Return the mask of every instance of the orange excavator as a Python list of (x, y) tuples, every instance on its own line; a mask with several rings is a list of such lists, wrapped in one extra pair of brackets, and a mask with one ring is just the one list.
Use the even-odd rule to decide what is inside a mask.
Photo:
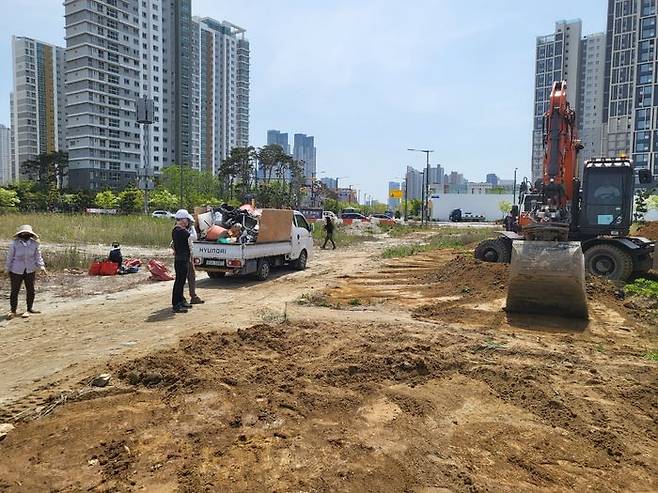
[[(655, 243), (644, 238), (628, 236), (631, 223), (636, 176), (632, 163), (625, 157), (591, 159), (586, 162), (581, 177), (578, 172), (577, 153), (582, 147), (577, 137), (576, 116), (567, 99), (567, 86), (565, 80), (553, 83), (549, 108), (543, 119), (544, 153), (542, 178), (531, 184), (524, 180), (520, 187), (519, 204), (511, 212), (513, 220), (507, 222), (507, 230), (497, 239), (485, 240), (476, 247), (475, 256), (481, 260), (497, 262), (511, 262), (506, 311), (534, 313), (582, 318), (588, 317), (585, 283), (585, 272), (615, 280), (626, 280), (634, 274), (646, 272), (651, 268)], [(643, 168), (636, 173), (640, 184), (652, 183), (652, 173)]]

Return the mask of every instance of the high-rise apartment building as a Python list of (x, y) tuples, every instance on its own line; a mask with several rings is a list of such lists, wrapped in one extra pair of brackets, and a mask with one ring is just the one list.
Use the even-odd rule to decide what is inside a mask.
[(326, 177), (320, 178), (320, 182), (327, 188), (331, 190), (334, 190), (338, 188), (338, 179), (334, 178)]
[[(163, 96), (164, 80), (151, 88), (154, 76), (148, 71), (158, 66), (158, 77), (164, 77), (159, 67), (164, 64), (161, 42), (163, 24), (161, 11), (152, 18), (150, 12), (153, 4), (149, 1), (144, 8), (139, 0), (69, 0), (64, 3), (67, 47), (65, 68), (66, 90), (66, 127), (69, 152), (69, 185), (75, 189), (99, 190), (105, 187), (122, 187), (134, 181), (142, 165), (142, 136), (140, 127), (136, 122), (136, 101), (142, 94)], [(155, 113), (157, 121), (152, 130), (154, 142), (162, 140), (162, 101), (157, 101)], [(151, 155), (154, 162), (160, 162), (163, 157), (159, 151)]]
[(53, 152), (66, 149), (64, 117), (64, 52), (63, 48), (25, 37), (12, 36), (13, 83), (13, 91), (10, 98), (11, 110), (11, 126), (13, 134), (13, 154), (10, 181), (20, 179), (22, 163), (42, 153)]
[(407, 169), (405, 177), (407, 200), (422, 200), (424, 181), (424, 172), (414, 169), (413, 167), (407, 166)]
[(444, 183), (445, 176), (445, 172), (444, 168), (440, 165), (430, 166), (429, 171), (429, 180), (428, 185), (440, 185)]
[(498, 185), (498, 181), (499, 179), (497, 175), (493, 173), (491, 173), (486, 175), (486, 183), (488, 183), (492, 185), (492, 186), (496, 186)]
[(604, 119), (607, 131), (604, 148), (609, 156), (622, 154), (630, 155), (636, 167), (651, 169), (655, 177), (658, 177), (658, 140), (655, 135), (658, 130), (658, 94), (655, 83), (658, 72), (656, 65), (657, 54), (656, 50), (657, 38), (656, 20), (657, 8), (657, 0), (609, 0), (606, 45), (606, 77)]
[(538, 37), (536, 43), (535, 89), (533, 119), (531, 172), (533, 181), (541, 177), (541, 173), (543, 157), (543, 142), (542, 121), (544, 113), (548, 110), (551, 90), (554, 81), (566, 80), (567, 84), (569, 102), (574, 110), (579, 108), (579, 87), (578, 83), (582, 24), (580, 20), (564, 21), (556, 22), (555, 30), (553, 34)]
[(304, 162), (303, 166), (304, 170), (303, 172), (305, 177), (310, 178), (314, 177), (316, 174), (316, 149), (314, 143), (314, 137), (299, 133), (294, 135), (293, 158), (296, 160)]
[(290, 154), (290, 146), (288, 142), (288, 133), (283, 133), (277, 130), (267, 130), (267, 145), (280, 145), (283, 149), (285, 153)]
[(220, 22), (213, 19), (194, 17), (192, 21), (191, 80), (192, 95), (191, 102), (192, 167), (203, 169), (216, 173), (221, 163), (234, 147), (245, 147), (249, 145), (249, 43), (245, 36), (245, 30), (227, 21)]
[(0, 185), (4, 185), (8, 183), (12, 182), (12, 160), (13, 162), (11, 151), (11, 129), (1, 124), (0, 125)]
[(605, 67), (605, 42), (606, 38), (604, 33), (595, 33), (583, 37), (580, 43), (580, 61), (578, 86), (579, 96), (579, 106), (576, 114), (579, 136), (583, 147), (578, 155), (579, 175), (582, 176), (582, 171), (585, 161), (593, 157), (598, 157), (605, 154), (602, 147), (604, 131), (603, 120)]
[[(70, 152), (69, 182), (73, 188), (97, 190), (106, 187), (122, 187), (136, 181), (137, 175), (147, 164), (156, 175), (173, 162), (216, 173), (233, 146), (248, 146), (249, 94), (249, 43), (244, 37), (244, 30), (230, 23), (191, 17), (191, 0), (67, 0), (65, 4), (67, 41), (66, 60), (66, 88), (67, 136)], [(143, 128), (136, 123), (136, 100), (144, 95), (154, 101), (154, 121), (150, 128), (150, 141), (145, 144)], [(150, 145), (150, 163), (145, 162), (145, 145)]]

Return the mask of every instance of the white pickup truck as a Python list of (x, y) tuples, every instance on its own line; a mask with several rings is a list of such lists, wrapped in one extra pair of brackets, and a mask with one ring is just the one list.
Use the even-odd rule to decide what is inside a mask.
[(207, 272), (209, 277), (214, 279), (223, 277), (227, 274), (232, 275), (244, 275), (255, 274), (257, 279), (264, 280), (268, 278), (272, 267), (288, 264), (298, 270), (305, 270), (308, 260), (313, 258), (313, 245), (312, 228), (301, 213), (294, 210), (289, 240), (262, 243), (228, 244), (204, 241), (197, 241), (193, 243), (192, 253), (193, 261), (197, 270), (203, 270)]

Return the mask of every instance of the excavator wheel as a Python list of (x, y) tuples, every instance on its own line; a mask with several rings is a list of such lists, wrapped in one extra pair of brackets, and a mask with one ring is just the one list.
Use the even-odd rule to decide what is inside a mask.
[(634, 269), (632, 257), (622, 249), (616, 246), (608, 244), (600, 244), (591, 247), (585, 253), (585, 264), (588, 272), (593, 275), (600, 276), (613, 281), (625, 281), (629, 279), (633, 273)]
[(643, 275), (647, 273), (652, 269), (653, 265), (653, 258), (649, 255), (645, 255), (640, 257), (634, 257), (633, 262), (633, 268), (634, 270), (633, 275)]
[(585, 261), (580, 242), (566, 242), (517, 240), (512, 242), (512, 253), (507, 296), (506, 311), (511, 312), (537, 314), (588, 319), (588, 311), (585, 280)]
[(475, 249), (474, 255), (478, 259), (485, 262), (504, 263), (509, 263), (511, 256), (511, 242), (502, 238), (495, 239), (488, 239), (479, 243)]

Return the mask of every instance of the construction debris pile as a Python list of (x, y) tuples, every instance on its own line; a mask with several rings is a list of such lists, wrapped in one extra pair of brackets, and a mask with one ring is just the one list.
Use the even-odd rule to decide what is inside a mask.
[(262, 214), (262, 209), (256, 209), (252, 206), (248, 204), (235, 208), (227, 204), (223, 204), (218, 207), (195, 211), (198, 219), (197, 223), (200, 231), (199, 240), (220, 243), (256, 243), (259, 231), (259, 220)]

